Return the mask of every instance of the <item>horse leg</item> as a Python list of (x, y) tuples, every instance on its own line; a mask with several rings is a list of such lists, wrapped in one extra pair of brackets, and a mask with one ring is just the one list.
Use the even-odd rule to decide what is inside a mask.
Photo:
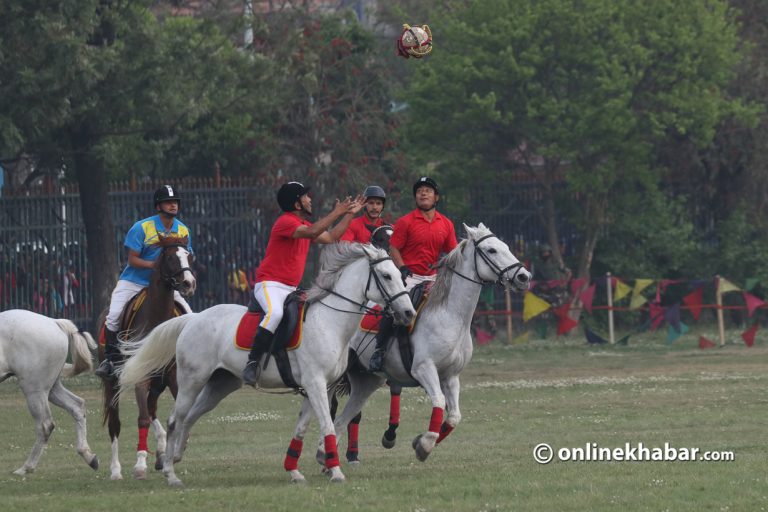
[(217, 370), (211, 377), (205, 385), (187, 414), (183, 428), (185, 435), (179, 438), (177, 451), (175, 457), (176, 462), (181, 461), (187, 445), (191, 429), (198, 419), (208, 412), (212, 410), (227, 396), (238, 389), (242, 388), (242, 380), (226, 370)]
[(15, 471), (14, 474), (21, 476), (34, 471), (37, 465), (54, 427), (46, 393), (42, 391), (25, 392), (28, 408), (35, 421), (36, 441), (24, 465)]
[(150, 425), (154, 434), (156, 443), (155, 459), (155, 470), (162, 470), (163, 466), (163, 458), (165, 453), (167, 440), (167, 434), (161, 423), (157, 417), (157, 408), (159, 396), (164, 390), (166, 386), (163, 378), (152, 378), (147, 399), (147, 406), (150, 419)]
[[(346, 479), (340, 468), (339, 463), (335, 430), (333, 421), (330, 416), (330, 411), (327, 388), (327, 382), (322, 379), (314, 379), (305, 384), (305, 389), (312, 408), (320, 424), (320, 431), (323, 436), (325, 453), (325, 466), (330, 474), (330, 480), (333, 482), (342, 482)], [(342, 425), (346, 425), (348, 420)]]
[(119, 403), (117, 399), (114, 380), (103, 381), (104, 390), (103, 394), (104, 408), (104, 417), (107, 424), (111, 443), (110, 479), (114, 481), (122, 479), (121, 466), (119, 459), (119, 445), (118, 441), (121, 430), (121, 424), (119, 414)]
[(396, 438), (396, 429), (398, 428), (400, 421), (400, 397), (402, 390), (402, 386), (395, 384), (390, 384), (390, 411), (388, 428), (383, 435), (381, 442), (384, 448), (390, 449), (395, 446)]
[[(368, 399), (383, 383), (384, 379), (374, 374), (350, 372), (348, 375), (351, 389), (349, 398), (344, 408), (341, 413), (334, 422), (334, 428), (341, 432), (361, 411), (365, 403)], [(321, 439), (318, 448), (316, 458), (321, 465), (325, 464), (326, 459), (324, 446), (325, 444), (324, 439)]]
[(97, 470), (99, 466), (98, 458), (91, 450), (87, 441), (86, 413), (85, 400), (71, 392), (63, 386), (61, 381), (57, 379), (49, 394), (49, 400), (69, 413), (73, 418), (75, 422), (75, 426), (77, 447), (77, 452), (93, 470)]
[(447, 417), (440, 427), (440, 433), (436, 443), (437, 445), (448, 436), (458, 424), (461, 420), (461, 415), (459, 405), (460, 383), (458, 375), (454, 375), (445, 381), (443, 389), (446, 399), (446, 407)]
[(163, 472), (166, 477), (168, 485), (172, 487), (182, 487), (182, 482), (175, 473), (174, 463), (180, 461), (177, 455), (187, 434), (185, 427), (187, 415), (195, 403), (201, 391), (205, 385), (206, 380), (198, 379), (187, 382), (182, 380), (177, 397), (175, 406), (169, 422), (168, 433), (168, 439), (164, 461)]
[(301, 455), (303, 444), (303, 440), (311, 418), (312, 409), (311, 404), (308, 398), (304, 398), (301, 407), (299, 417), (294, 429), (294, 434), (289, 445), (284, 462), (284, 469), (290, 473), (292, 483), (302, 484), (307, 482), (305, 478), (298, 469), (298, 461)]
[(347, 426), (348, 440), (348, 448), (345, 455), (347, 460), (350, 465), (357, 465), (360, 463), (359, 456), (359, 426), (362, 416), (360, 411), (349, 423)]
[(148, 447), (147, 441), (149, 428), (151, 422), (147, 402), (149, 390), (149, 381), (145, 381), (135, 386), (135, 392), (137, 404), (139, 410), (138, 421), (138, 430), (137, 461), (133, 470), (133, 475), (135, 479), (142, 480), (146, 478)]
[(412, 373), (426, 391), (432, 403), (433, 408), (428, 431), (416, 437), (413, 441), (412, 446), (416, 453), (417, 458), (422, 462), (426, 460), (434, 447), (439, 435), (440, 428), (443, 422), (445, 403), (445, 397), (441, 390), (439, 378), (434, 364), (430, 363), (422, 363), (412, 369)]

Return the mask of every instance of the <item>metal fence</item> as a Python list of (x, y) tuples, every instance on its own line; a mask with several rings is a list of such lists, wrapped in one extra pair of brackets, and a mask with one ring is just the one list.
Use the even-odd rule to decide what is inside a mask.
[[(61, 188), (48, 194), (4, 197), (0, 198), (0, 310), (19, 308), (32, 310), (49, 316), (70, 318), (84, 329), (95, 317), (89, 286), (89, 266), (85, 252), (86, 241), (79, 196), (75, 190)], [(180, 218), (192, 231), (198, 289), (190, 304), (196, 311), (221, 303), (247, 303), (249, 296), (248, 283), (252, 283), (256, 269), (264, 253), (271, 225), (278, 214), (272, 187), (226, 182), (222, 184), (206, 180), (181, 185), (182, 205)], [(526, 257), (545, 236), (535, 214), (536, 202), (540, 200), (534, 186), (516, 186), (508, 189), (487, 187), (463, 191), (463, 196), (447, 195), (441, 209), (453, 219), (461, 236), (461, 221), (472, 225), (482, 221), (510, 245), (517, 254)], [(156, 184), (146, 183), (138, 186), (125, 183), (114, 185), (110, 198), (116, 237), (114, 241), (121, 267), (114, 269), (117, 275), (125, 264), (124, 236), (133, 223), (153, 214), (151, 196)], [(503, 294), (490, 290), (483, 294), (482, 309), (505, 309)], [(317, 251), (313, 251), (305, 276), (314, 276)], [(564, 226), (564, 242), (573, 239), (572, 231)], [(395, 218), (404, 212), (391, 212)]]

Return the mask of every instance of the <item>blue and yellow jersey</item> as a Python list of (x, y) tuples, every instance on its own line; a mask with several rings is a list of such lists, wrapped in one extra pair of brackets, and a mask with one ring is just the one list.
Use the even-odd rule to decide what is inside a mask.
[[(155, 215), (146, 219), (136, 222), (127, 233), (124, 244), (127, 249), (137, 252), (140, 258), (149, 261), (155, 261), (161, 253), (161, 249), (158, 245), (159, 240), (158, 233), (166, 236), (171, 235), (182, 237), (188, 237), (188, 250), (192, 253), (192, 245), (191, 234), (187, 226), (175, 218), (171, 229), (166, 231), (159, 216)], [(143, 286), (148, 286), (152, 269), (139, 269), (127, 265), (118, 279), (130, 281)]]

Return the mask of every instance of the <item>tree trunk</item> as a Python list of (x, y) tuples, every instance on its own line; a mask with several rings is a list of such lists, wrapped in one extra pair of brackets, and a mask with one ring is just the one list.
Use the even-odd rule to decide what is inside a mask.
[[(110, 205), (107, 175), (102, 164), (91, 152), (91, 145), (86, 134), (81, 133), (73, 137), (75, 152), (75, 159), (76, 174), (80, 192), (80, 200), (87, 241), (86, 253), (90, 269), (89, 282), (93, 306), (92, 318), (95, 323), (100, 314), (109, 304), (111, 293), (117, 281), (118, 262), (116, 253), (115, 234)], [(92, 332), (97, 332), (99, 326), (95, 326)]]

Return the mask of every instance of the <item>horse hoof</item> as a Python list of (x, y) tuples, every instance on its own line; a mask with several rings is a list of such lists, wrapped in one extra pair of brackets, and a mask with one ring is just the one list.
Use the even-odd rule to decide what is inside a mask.
[(162, 457), (160, 456), (156, 459), (154, 467), (156, 471), (160, 471), (163, 470), (164, 466), (164, 462)]
[(182, 488), (183, 484), (181, 480), (177, 478), (173, 478), (168, 480), (168, 483), (169, 487), (174, 488)]
[(122, 480), (123, 478), (121, 473), (114, 473), (110, 475), (110, 480), (115, 481)]
[(390, 449), (394, 447), (396, 443), (396, 439), (394, 436), (390, 439), (387, 438), (387, 434), (385, 431), (385, 433), (381, 440), (382, 446), (387, 449)]
[(361, 461), (359, 460), (349, 460), (348, 463), (349, 467), (353, 468), (357, 468), (360, 467), (361, 463)]
[(94, 470), (98, 470), (99, 466), (99, 461), (97, 456), (95, 454), (94, 456), (91, 460), (88, 465)]
[(291, 479), (291, 483), (294, 484), (306, 484), (306, 480), (304, 476), (297, 470), (292, 470), (291, 472), (290, 470)]
[(13, 471), (13, 475), (14, 474), (18, 476), (24, 476), (27, 474), (27, 470), (23, 467)]
[(412, 446), (415, 451), (416, 456), (419, 461), (423, 462), (427, 459), (430, 454), (430, 452), (424, 449), (421, 443), (422, 435), (420, 434), (412, 441)]
[(136, 480), (145, 480), (146, 478), (146, 469), (134, 469), (133, 475)]
[(344, 475), (338, 466), (335, 467), (330, 469), (329, 471), (331, 474), (330, 478), (330, 482), (337, 483), (345, 482), (346, 479)]

